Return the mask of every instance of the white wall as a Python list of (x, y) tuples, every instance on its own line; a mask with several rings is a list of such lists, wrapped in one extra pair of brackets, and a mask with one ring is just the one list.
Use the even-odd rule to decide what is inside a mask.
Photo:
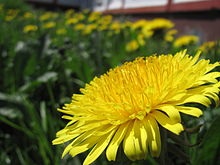
[(207, 1), (211, 1), (209, 0), (173, 0), (173, 4), (178, 3), (191, 2), (196, 2)]
[(128, 8), (144, 7), (159, 6), (163, 6), (167, 4), (168, 2), (168, 0), (125, 0), (125, 6), (123, 7)]

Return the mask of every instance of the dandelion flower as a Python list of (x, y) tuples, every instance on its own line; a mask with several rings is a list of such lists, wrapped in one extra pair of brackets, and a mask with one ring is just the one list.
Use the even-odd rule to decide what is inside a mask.
[(163, 33), (167, 30), (172, 28), (173, 26), (174, 28), (174, 23), (171, 21), (167, 19), (161, 18), (156, 18), (158, 19), (153, 19), (153, 20), (148, 22), (142, 29), (142, 33), (146, 35), (147, 38), (152, 37), (152, 36), (162, 32)]
[(56, 30), (56, 34), (59, 35), (65, 35), (67, 32), (68, 31), (64, 28), (60, 28)]
[(57, 13), (51, 12), (45, 12), (44, 14), (40, 15), (39, 20), (41, 21), (45, 21), (56, 18), (58, 15)]
[(80, 24), (76, 24), (73, 29), (77, 31), (83, 30), (86, 26), (85, 24), (79, 23)]
[(19, 10), (15, 9), (9, 9), (9, 11), (8, 9), (5, 17), (5, 21), (8, 21), (9, 22), (16, 18), (19, 12)]
[(176, 29), (172, 29), (172, 30), (167, 31), (164, 37), (164, 40), (168, 42), (172, 42), (174, 39), (174, 35), (176, 35), (177, 31)]
[(43, 28), (46, 29), (50, 29), (56, 26), (56, 23), (51, 21), (49, 22), (48, 22), (44, 24), (43, 23)]
[(83, 34), (86, 35), (90, 34), (95, 30), (97, 29), (97, 25), (95, 24), (89, 24), (85, 26), (83, 30)]
[(131, 25), (131, 28), (135, 30), (137, 29), (141, 29), (146, 26), (148, 26), (146, 25), (150, 22), (144, 19), (141, 19), (135, 22)]
[(203, 51), (201, 52), (206, 52), (213, 49), (217, 44), (217, 42), (213, 41), (207, 41), (209, 42), (204, 42), (199, 48), (199, 50)]
[(61, 130), (57, 133), (57, 137), (52, 144), (60, 144), (69, 141), (71, 141), (65, 149), (62, 156), (69, 154), (75, 156), (88, 150), (90, 151), (83, 163), (85, 165), (91, 164), (105, 151), (107, 159), (110, 161), (115, 160), (119, 146), (121, 145), (126, 156), (131, 160), (135, 160), (144, 159), (149, 153), (154, 157), (160, 156), (161, 144), (159, 125), (172, 132), (178, 135), (183, 130), (180, 113), (184, 113), (193, 116), (198, 117), (203, 113), (198, 107), (191, 107), (189, 103), (197, 103), (208, 107), (211, 103), (211, 99), (217, 103), (220, 83), (217, 79), (220, 75), (220, 73), (211, 70), (220, 65), (219, 63), (210, 64), (209, 60), (199, 60), (199, 52), (193, 57), (187, 54), (185, 50), (172, 55), (163, 55), (138, 58), (132, 62), (128, 62), (111, 70), (105, 74), (99, 77), (95, 77), (91, 82), (81, 89), (81, 94), (74, 94), (71, 103), (64, 106), (60, 111), (64, 113), (63, 119), (70, 120), (66, 127)]
[(183, 35), (185, 36), (181, 36), (174, 41), (174, 47), (181, 47), (186, 46), (192, 44), (194, 44), (198, 43), (199, 39), (198, 36), (192, 35)]
[(25, 12), (23, 16), (23, 18), (27, 19), (34, 18), (34, 14), (31, 12)]
[(66, 20), (65, 24), (68, 25), (75, 24), (79, 22), (80, 21), (76, 18), (70, 18)]
[(31, 25), (28, 25), (24, 26), (23, 31), (25, 33), (34, 32), (32, 31), (37, 31), (38, 27), (38, 26), (30, 24)]
[(139, 48), (139, 44), (138, 44), (137, 40), (133, 40), (131, 41), (126, 44), (126, 48), (125, 48), (127, 52), (131, 52), (135, 51)]

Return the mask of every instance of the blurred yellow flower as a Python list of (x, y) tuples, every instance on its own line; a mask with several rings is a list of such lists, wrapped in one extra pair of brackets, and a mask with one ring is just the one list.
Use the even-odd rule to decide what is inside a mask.
[(129, 42), (126, 44), (126, 50), (127, 52), (131, 52), (136, 51), (139, 47), (138, 41), (137, 40), (133, 40)]
[(157, 18), (155, 19), (154, 19), (150, 21), (148, 21), (146, 25), (143, 27), (142, 32), (142, 33), (146, 35), (146, 37), (150, 37), (155, 34), (155, 33), (161, 31), (159, 32), (164, 31), (173, 27), (174, 27), (174, 23), (171, 21), (167, 19), (161, 18)]
[(154, 32), (155, 31), (149, 30), (142, 30), (140, 33), (144, 35), (145, 38), (149, 38), (153, 36)]
[(44, 29), (48, 29), (52, 28), (56, 26), (56, 23), (51, 21), (50, 22), (44, 23), (43, 26)]
[(57, 13), (51, 12), (46, 12), (40, 16), (39, 19), (41, 21), (46, 21), (50, 19), (56, 18), (58, 15)]
[(57, 138), (53, 142), (54, 145), (60, 144), (71, 141), (64, 150), (62, 157), (69, 153), (74, 157), (79, 154), (89, 150), (89, 153), (85, 159), (83, 165), (88, 165), (95, 161), (105, 150), (108, 161), (115, 161), (119, 146), (121, 146), (126, 156), (131, 160), (136, 160), (145, 159), (149, 154), (156, 158), (160, 155), (161, 147), (160, 126), (173, 133), (179, 135), (184, 129), (181, 120), (181, 113), (192, 116), (199, 117), (203, 112), (198, 108), (187, 103), (196, 103), (201, 104), (207, 107), (214, 101), (219, 102), (218, 96), (220, 84), (217, 78), (220, 77), (220, 73), (212, 71), (215, 67), (220, 66), (219, 63), (210, 64), (209, 60), (199, 60), (199, 52), (193, 57), (187, 54), (185, 50), (174, 55), (168, 54), (169, 55), (152, 56), (144, 58), (138, 58), (132, 62), (128, 62), (111, 70), (98, 78), (96, 77), (81, 90), (81, 94), (74, 94), (71, 103), (67, 104), (59, 111), (65, 114), (63, 118), (69, 120), (68, 124), (56, 134)]
[(122, 23), (122, 27), (123, 29), (126, 28), (131, 28), (133, 24), (131, 23), (133, 22), (127, 21), (126, 21)]
[(80, 21), (84, 20), (85, 19), (85, 15), (81, 13), (78, 13), (73, 16)]
[(97, 24), (105, 25), (109, 25), (112, 21), (112, 16), (111, 15), (108, 15), (100, 17), (97, 21)]
[(199, 47), (199, 51), (200, 50), (203, 52), (205, 52), (210, 50), (216, 46), (217, 42), (213, 41), (207, 41), (209, 42), (205, 42)]
[(96, 21), (101, 17), (101, 13), (99, 12), (92, 12), (88, 17), (88, 22), (91, 22)]
[(85, 35), (91, 34), (96, 28), (97, 30), (97, 25), (95, 24), (89, 24), (85, 26), (82, 33)]
[(32, 31), (37, 31), (38, 30), (38, 26), (30, 24), (31, 25), (27, 25), (23, 28), (23, 32), (25, 33), (34, 32)]
[(145, 39), (144, 35), (140, 33), (139, 35), (138, 33), (137, 39), (138, 43), (142, 46), (145, 45), (146, 41), (145, 43)]
[(74, 30), (79, 31), (84, 29), (86, 25), (81, 23), (78, 24), (77, 23), (74, 27)]
[(175, 34), (177, 34), (177, 30), (175, 29), (171, 29), (173, 30), (170, 30), (165, 33), (164, 40), (168, 42), (172, 42), (174, 39)]
[(75, 12), (75, 10), (71, 9), (67, 10), (65, 13), (65, 17), (67, 17), (68, 18), (73, 16)]
[(19, 11), (18, 9), (8, 9), (6, 13), (5, 20), (6, 21), (11, 21), (18, 15)]
[(147, 25), (150, 26), (150, 29), (169, 29), (174, 27), (174, 23), (170, 20), (162, 18), (155, 18), (157, 19), (153, 19), (152, 21), (149, 21), (151, 22)]
[(134, 22), (133, 23), (131, 26), (131, 28), (135, 30), (140, 29), (141, 29), (146, 26), (147, 26), (148, 22), (148, 21), (144, 19), (139, 19), (141, 20), (138, 20)]
[(173, 44), (175, 48), (176, 47), (181, 47), (186, 46), (191, 44), (195, 44), (198, 43), (199, 39), (199, 37), (194, 35), (183, 35), (185, 36), (181, 36), (175, 40)]
[(23, 16), (25, 19), (29, 19), (34, 17), (34, 14), (30, 12), (25, 12)]
[(104, 24), (102, 24), (98, 26), (97, 29), (99, 31), (103, 31), (108, 29), (108, 25)]
[(4, 4), (0, 4), (0, 10), (1, 12), (4, 8)]
[(74, 18), (70, 18), (66, 20), (65, 24), (68, 25), (75, 24), (79, 22), (79, 20), (77, 18), (73, 17)]
[(83, 14), (87, 14), (91, 11), (88, 9), (83, 9), (82, 12)]
[(60, 28), (56, 30), (56, 34), (59, 35), (63, 35), (67, 33), (67, 30), (64, 28)]
[(118, 34), (121, 30), (121, 23), (117, 22), (119, 21), (114, 21), (113, 23), (112, 21), (112, 25), (111, 23), (109, 28), (111, 31), (112, 29), (114, 33)]

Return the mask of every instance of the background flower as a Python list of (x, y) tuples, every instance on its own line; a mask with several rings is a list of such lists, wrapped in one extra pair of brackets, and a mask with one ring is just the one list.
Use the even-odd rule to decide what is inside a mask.
[(174, 44), (174, 47), (183, 47), (191, 44), (195, 44), (198, 43), (199, 39), (197, 36), (193, 35), (183, 35), (185, 36), (181, 36), (175, 40), (173, 44)]

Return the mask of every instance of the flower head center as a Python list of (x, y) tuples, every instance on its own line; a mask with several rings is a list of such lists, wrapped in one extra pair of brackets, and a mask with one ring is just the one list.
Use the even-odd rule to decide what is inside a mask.
[(131, 114), (129, 117), (130, 119), (134, 119), (143, 120), (146, 116), (151, 110), (151, 109), (148, 105), (144, 110), (140, 110)]

